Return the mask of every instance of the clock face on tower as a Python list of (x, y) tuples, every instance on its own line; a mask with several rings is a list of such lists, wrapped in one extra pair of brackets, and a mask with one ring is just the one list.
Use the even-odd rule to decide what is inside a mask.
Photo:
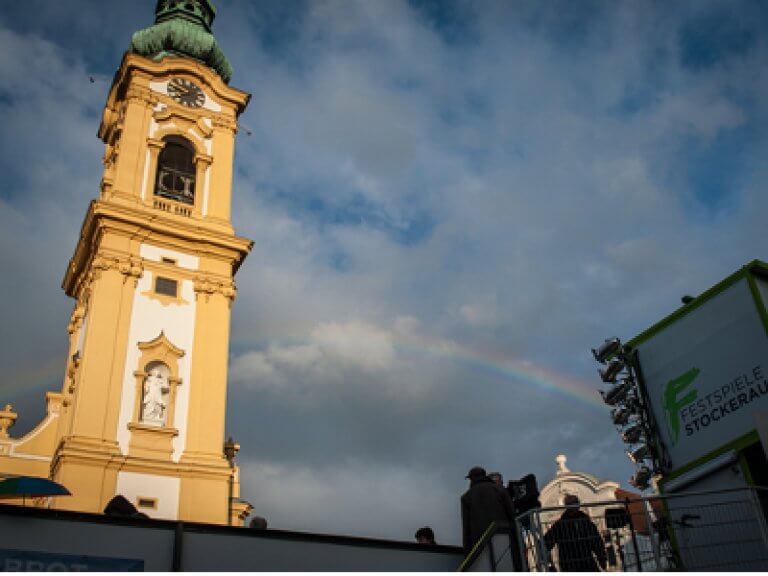
[(185, 106), (195, 108), (201, 107), (205, 102), (205, 95), (201, 88), (192, 82), (182, 78), (174, 78), (168, 83), (167, 90), (168, 95), (176, 101)]

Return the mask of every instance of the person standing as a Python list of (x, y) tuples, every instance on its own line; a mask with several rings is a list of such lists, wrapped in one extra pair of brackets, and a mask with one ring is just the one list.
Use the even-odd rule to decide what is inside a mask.
[(503, 487), (496, 484), (487, 475), (485, 470), (481, 467), (473, 467), (465, 478), (470, 479), (470, 487), (461, 497), (461, 510), (464, 553), (469, 553), (474, 545), (482, 536), (492, 522), (499, 522), (507, 524), (513, 529), (515, 516), (513, 505), (508, 493)]
[(570, 494), (565, 496), (564, 503), (567, 508), (560, 517), (545, 534), (544, 539), (547, 550), (551, 550), (555, 545), (558, 547), (559, 571), (595, 572), (599, 571), (598, 564), (602, 570), (606, 570), (606, 552), (603, 540), (590, 517), (579, 509), (579, 500), (577, 496)]

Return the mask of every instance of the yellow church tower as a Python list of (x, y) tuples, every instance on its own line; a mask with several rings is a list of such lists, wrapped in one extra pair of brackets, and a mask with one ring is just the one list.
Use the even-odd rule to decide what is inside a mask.
[(74, 254), (64, 275), (63, 290), (76, 301), (69, 326), (70, 344), (62, 393), (48, 393), (48, 416), (28, 435), (15, 441), (0, 431), (0, 473), (45, 475), (69, 488), (73, 496), (57, 498), (53, 507), (99, 513), (113, 496), (120, 493), (151, 517), (224, 524), (241, 524), (251, 506), (239, 500), (238, 470), (224, 454), (227, 371), (231, 307), (236, 295), (234, 276), (253, 245), (251, 241), (235, 236), (231, 222), (231, 191), (237, 119), (247, 105), (251, 95), (228, 86), (232, 70), (210, 30), (216, 11), (210, 0), (158, 0), (155, 25), (136, 33), (112, 83), (98, 134), (105, 144), (104, 169), (99, 196), (88, 208)]

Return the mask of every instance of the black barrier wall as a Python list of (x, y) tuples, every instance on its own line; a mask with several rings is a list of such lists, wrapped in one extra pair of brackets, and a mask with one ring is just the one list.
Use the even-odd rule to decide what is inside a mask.
[(428, 546), (405, 542), (271, 530), (255, 531), (250, 529), (155, 520), (111, 518), (105, 516), (7, 506), (0, 506), (0, 570), (29, 571), (67, 570), (74, 571), (128, 571), (132, 570), (159, 571), (454, 571), (462, 561), (461, 548), (448, 546)]

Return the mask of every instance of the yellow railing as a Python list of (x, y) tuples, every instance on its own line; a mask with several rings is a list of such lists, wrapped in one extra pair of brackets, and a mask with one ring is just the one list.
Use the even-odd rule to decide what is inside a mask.
[(156, 197), (153, 204), (154, 208), (169, 213), (181, 216), (188, 217), (192, 216), (192, 208), (176, 202)]

